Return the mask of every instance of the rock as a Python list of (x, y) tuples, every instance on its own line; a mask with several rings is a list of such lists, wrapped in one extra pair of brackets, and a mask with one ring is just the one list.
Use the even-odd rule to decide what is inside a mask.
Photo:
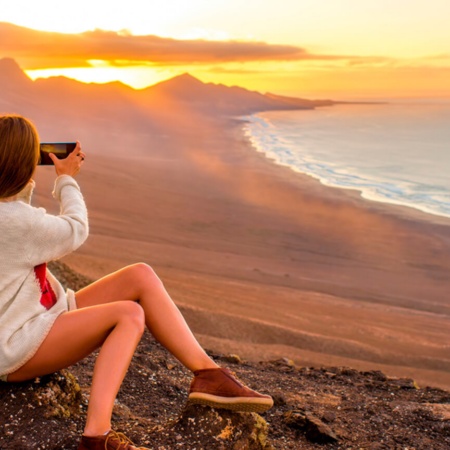
[(424, 406), (423, 407), (427, 408), (433, 415), (438, 420), (450, 422), (450, 404), (438, 404), (426, 403), (422, 405)]
[(389, 384), (394, 386), (399, 389), (420, 389), (418, 385), (414, 379), (408, 378), (404, 378), (390, 377), (389, 379), (388, 377), (389, 383)]
[(336, 419), (336, 414), (330, 411), (327, 411), (323, 414), (322, 419), (323, 420), (328, 423), (334, 422)]
[(221, 360), (227, 362), (234, 364), (242, 364), (242, 360), (239, 355), (233, 354), (228, 354), (230, 355), (225, 355), (220, 357)]
[(298, 410), (292, 410), (284, 413), (284, 422), (290, 427), (300, 431), (304, 432), (306, 437), (309, 441), (321, 444), (332, 443), (338, 442), (338, 438), (331, 429), (331, 428), (311, 413)]
[(276, 407), (283, 406), (287, 404), (287, 401), (285, 395), (282, 393), (276, 393), (272, 395), (274, 402), (274, 406)]
[[(37, 442), (52, 441), (51, 433), (47, 433), (47, 424), (51, 421), (60, 421), (64, 423), (63, 427), (67, 427), (64, 439), (70, 440), (73, 435), (79, 436), (80, 432), (68, 419), (79, 417), (83, 399), (81, 390), (75, 377), (67, 369), (62, 371), (24, 383), (0, 383), (0, 402), (2, 409), (8, 412), (7, 419), (0, 421), (0, 449), (18, 449), (25, 450), (38, 448)], [(64, 440), (60, 448), (66, 445)]]
[[(33, 410), (37, 409), (36, 413), (48, 418), (56, 417), (61, 418), (79, 414), (79, 410), (82, 399), (81, 390), (74, 376), (67, 369), (62, 371), (24, 383), (0, 383), (0, 397), (2, 405), (12, 410), (25, 408)], [(10, 400), (6, 400), (9, 396)]]
[(169, 426), (171, 429), (171, 433), (181, 437), (184, 443), (194, 447), (197, 442), (209, 450), (268, 450), (273, 449), (268, 440), (268, 426), (265, 420), (259, 415), (255, 413), (235, 413), (230, 411), (197, 405), (188, 405), (183, 411), (181, 415), (175, 423), (165, 427), (160, 428), (156, 433), (166, 433)]
[(168, 362), (166, 362), (166, 368), (169, 370), (173, 370), (176, 366), (176, 364)]
[(39, 406), (43, 405), (45, 408), (44, 415), (46, 418), (57, 417), (61, 418), (79, 414), (79, 410), (82, 399), (81, 390), (75, 377), (67, 370), (63, 370), (57, 373), (35, 380), (35, 383), (38, 387), (35, 393), (35, 397)]
[(271, 363), (277, 366), (292, 368), (295, 368), (295, 364), (294, 361), (288, 358), (284, 357), (276, 360), (268, 361)]
[(337, 437), (328, 425), (327, 425), (319, 419), (311, 414), (306, 414), (306, 426), (305, 433), (308, 440), (318, 443), (322, 444), (329, 443), (333, 443), (338, 441)]
[(342, 366), (344, 367), (338, 367), (336, 371), (339, 375), (349, 376), (351, 377), (358, 376), (359, 374), (359, 372), (355, 369), (348, 367)]

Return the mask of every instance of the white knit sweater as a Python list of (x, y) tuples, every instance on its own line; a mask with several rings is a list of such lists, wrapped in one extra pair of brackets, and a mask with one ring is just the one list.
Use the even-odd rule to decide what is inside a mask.
[(14, 372), (29, 360), (36, 352), (47, 335), (57, 317), (65, 311), (76, 308), (74, 293), (69, 290), (65, 293), (63, 287), (46, 268), (46, 263), (59, 258), (77, 248), (86, 240), (88, 233), (87, 210), (78, 185), (74, 179), (66, 174), (56, 178), (53, 195), (60, 203), (60, 216), (50, 215), (42, 208), (31, 207), (29, 203), (34, 184), (30, 183), (13, 201), (0, 202), (0, 379), (5, 380), (7, 374)]

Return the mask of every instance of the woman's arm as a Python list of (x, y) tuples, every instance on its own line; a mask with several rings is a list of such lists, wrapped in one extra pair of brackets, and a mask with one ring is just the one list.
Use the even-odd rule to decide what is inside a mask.
[(78, 141), (75, 149), (67, 158), (60, 160), (55, 155), (49, 154), (55, 165), (55, 170), (58, 176), (56, 180), (53, 195), (60, 203), (60, 216), (47, 215), (43, 209), (36, 209), (29, 225), (31, 240), (29, 247), (29, 260), (35, 265), (59, 258), (79, 247), (86, 239), (88, 235), (88, 223), (86, 206), (78, 185), (73, 177), (79, 172), (83, 163), (85, 156), (81, 149), (81, 145)]
[(60, 215), (56, 216), (47, 214), (43, 208), (35, 209), (30, 217), (29, 230), (29, 235), (30, 241), (27, 245), (29, 259), (33, 266), (59, 258), (73, 251), (81, 245), (87, 238), (89, 229), (88, 225), (87, 210), (81, 193), (78, 185), (74, 179), (68, 175), (61, 175), (56, 180), (53, 195), (56, 199), (60, 201)]

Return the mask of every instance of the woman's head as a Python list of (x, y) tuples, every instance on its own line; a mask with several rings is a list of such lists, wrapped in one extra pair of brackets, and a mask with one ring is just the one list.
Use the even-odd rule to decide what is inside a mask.
[(0, 198), (6, 198), (18, 194), (27, 184), (33, 174), (39, 159), (39, 139), (37, 131), (34, 125), (28, 120), (21, 116), (15, 115), (5, 115), (0, 117)]

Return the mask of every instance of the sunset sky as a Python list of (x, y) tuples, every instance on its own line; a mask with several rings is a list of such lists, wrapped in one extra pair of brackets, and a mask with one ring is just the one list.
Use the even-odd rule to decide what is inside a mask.
[(450, 1), (444, 0), (199, 0), (120, 1), (106, 0), (67, 2), (48, 0), (33, 2), (26, 0), (0, 1), (0, 57), (13, 57), (31, 78), (63, 75), (87, 82), (102, 82), (119, 80), (136, 88), (142, 88), (187, 71), (203, 81), (242, 86), (254, 90), (295, 96), (374, 97), (413, 96), (427, 97), (450, 96)]

